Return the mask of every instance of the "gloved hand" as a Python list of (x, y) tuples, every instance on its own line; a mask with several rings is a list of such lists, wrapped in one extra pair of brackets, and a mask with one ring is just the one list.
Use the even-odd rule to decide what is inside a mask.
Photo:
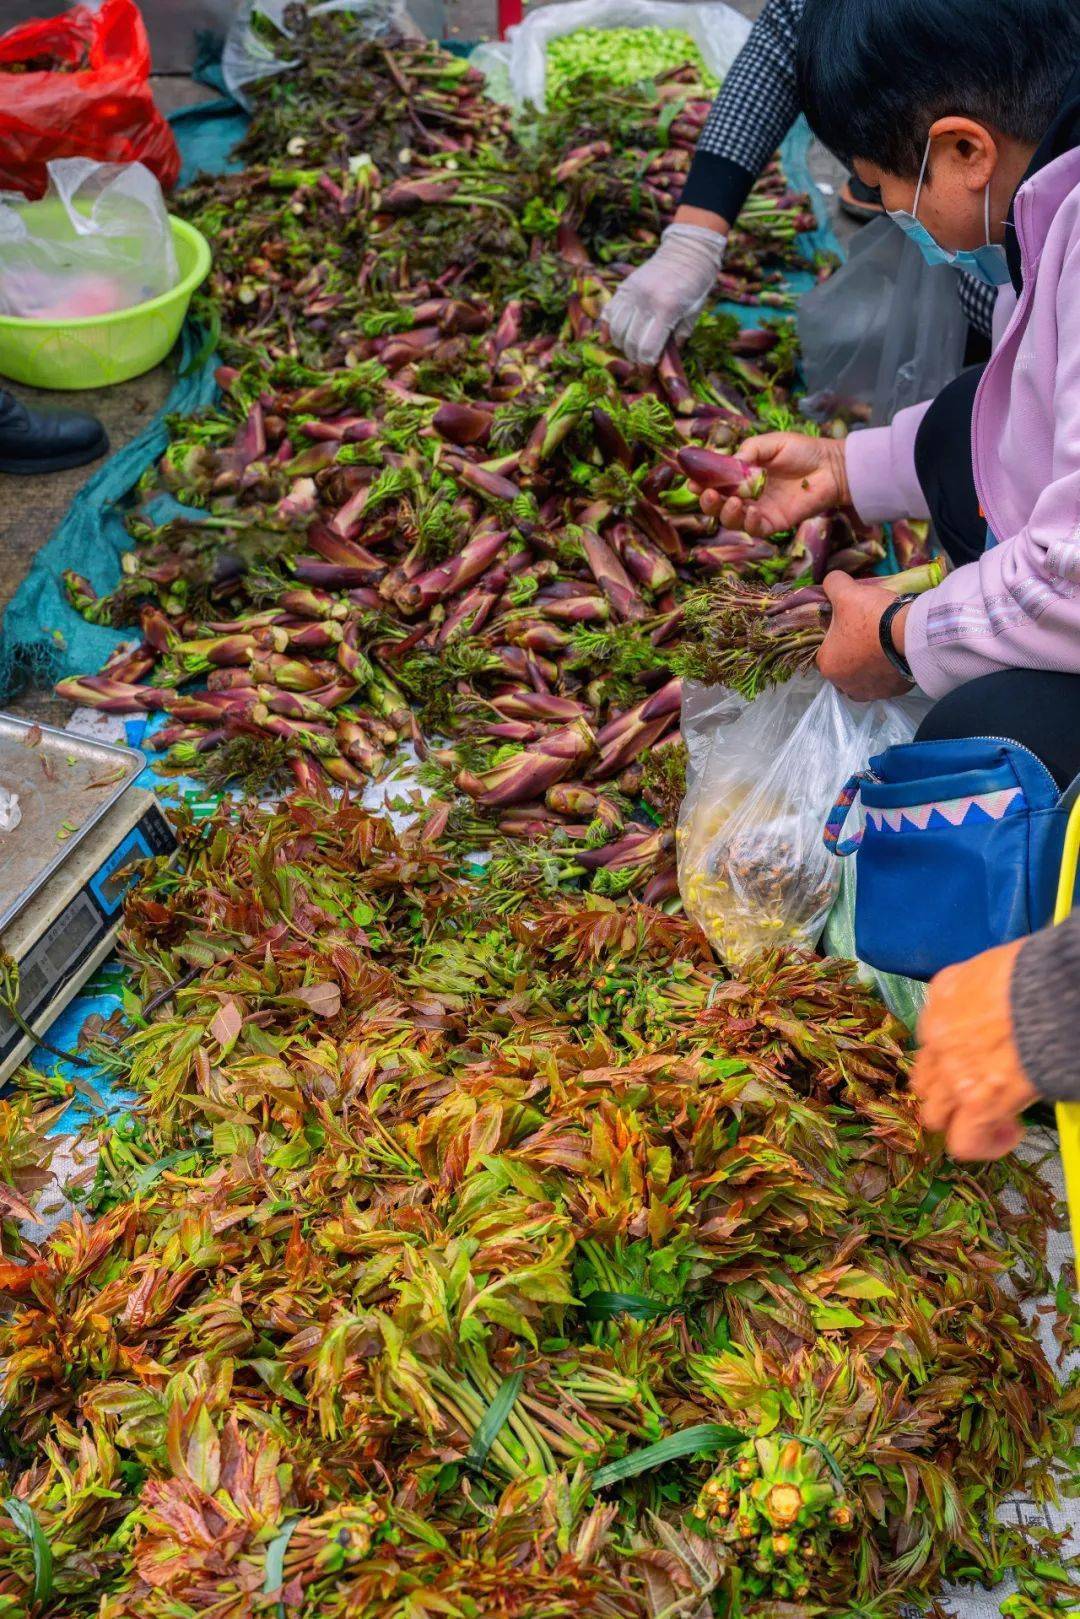
[(652, 257), (622, 283), (604, 313), (613, 342), (636, 364), (655, 364), (672, 333), (679, 339), (688, 335), (712, 294), (722, 263), (728, 237), (708, 228), (689, 224), (672, 224), (663, 232), (660, 245)]

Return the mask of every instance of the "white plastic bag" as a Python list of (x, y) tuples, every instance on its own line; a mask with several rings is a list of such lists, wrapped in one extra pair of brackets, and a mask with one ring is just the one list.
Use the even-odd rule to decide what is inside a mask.
[[(229, 95), (246, 109), (251, 110), (245, 88), (263, 79), (286, 71), (295, 65), (294, 61), (283, 58), (252, 25), (253, 14), (257, 12), (269, 20), (280, 33), (290, 37), (283, 17), (292, 0), (240, 0), (227, 34), (222, 57), (222, 72)], [(307, 8), (310, 15), (315, 16), (337, 11), (349, 11), (364, 21), (366, 31), (372, 38), (387, 32), (414, 34), (418, 33), (400, 0), (325, 0)]]
[(159, 181), (142, 163), (106, 164), (82, 157), (53, 160), (47, 165), (48, 187), (45, 197), (36, 203), (15, 192), (0, 192), (0, 315), (59, 321), (102, 315), (129, 308), (165, 293), (177, 283), (178, 273), (171, 228)]
[(799, 303), (798, 328), (807, 393), (806, 408), (823, 417), (855, 402), (870, 406), (874, 425), (888, 424), (899, 410), (936, 396), (962, 369), (968, 324), (959, 301), (957, 277), (947, 266), (928, 266), (917, 246), (891, 221), (884, 217), (862, 228), (852, 243), (847, 260), (832, 277), (809, 291)]
[(506, 44), (478, 46), (470, 60), (489, 80), (489, 89), (497, 96), (508, 75), (511, 100), (519, 106), (530, 105), (542, 111), (545, 106), (547, 49), (552, 40), (584, 27), (601, 28), (661, 27), (686, 31), (696, 42), (706, 66), (715, 77), (723, 79), (749, 34), (751, 23), (721, 0), (700, 4), (677, 3), (673, 0), (561, 0), (531, 13), (524, 22), (509, 29)]
[(780, 945), (813, 948), (839, 891), (842, 864), (823, 845), (824, 822), (846, 780), (882, 748), (911, 739), (927, 703), (920, 698), (857, 705), (812, 673), (771, 689), (749, 703), (722, 689), (689, 685), (683, 699), (682, 730), (688, 749), (687, 787), (677, 833), (679, 884), (684, 903), (726, 963), (735, 966), (754, 954)]

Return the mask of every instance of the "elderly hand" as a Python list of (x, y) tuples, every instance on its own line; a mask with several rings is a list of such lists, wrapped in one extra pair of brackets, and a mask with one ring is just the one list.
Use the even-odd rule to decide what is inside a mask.
[[(902, 694), (910, 689), (910, 684), (884, 655), (880, 640), (880, 621), (883, 613), (896, 599), (895, 594), (871, 579), (857, 581), (838, 570), (826, 575), (823, 586), (832, 608), (830, 624), (817, 658), (819, 672), (848, 697), (861, 702)], [(892, 622), (893, 644), (902, 654), (904, 621), (908, 610), (905, 605), (897, 614)]]
[(738, 447), (738, 457), (766, 473), (766, 481), (759, 497), (751, 501), (735, 496), (725, 497), (717, 490), (704, 490), (701, 494), (701, 508), (710, 515), (719, 515), (722, 526), (762, 538), (795, 526), (805, 519), (850, 504), (843, 442), (794, 432), (772, 432), (747, 439)]
[(1038, 1097), (1022, 1068), (1013, 1031), (1010, 989), (1015, 960), (1025, 941), (1019, 940), (983, 953), (967, 962), (943, 970), (931, 982), (929, 998), (918, 1024), (919, 1047), (911, 1086), (921, 1102), (922, 1120), (928, 1130), (945, 1133), (947, 1151), (960, 1160), (995, 1159), (1016, 1148), (1024, 1132), (1018, 1115)]
[(658, 250), (620, 285), (603, 315), (613, 342), (636, 364), (655, 364), (670, 336), (680, 339), (688, 335), (714, 291), (728, 237), (701, 225), (674, 223), (663, 232)]

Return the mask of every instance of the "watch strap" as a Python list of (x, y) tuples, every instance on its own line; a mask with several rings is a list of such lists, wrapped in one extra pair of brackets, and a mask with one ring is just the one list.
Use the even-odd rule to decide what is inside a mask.
[(913, 672), (905, 657), (897, 650), (893, 639), (892, 624), (898, 612), (915, 598), (914, 593), (908, 593), (899, 596), (885, 608), (879, 621), (879, 638), (882, 651), (892, 666), (910, 683), (914, 683)]

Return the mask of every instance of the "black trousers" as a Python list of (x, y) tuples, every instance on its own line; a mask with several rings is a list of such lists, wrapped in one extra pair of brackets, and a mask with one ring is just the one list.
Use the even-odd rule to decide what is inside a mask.
[[(1009, 669), (978, 678), (954, 690), (936, 704), (917, 731), (917, 740), (949, 740), (983, 736), (1002, 737), (1026, 746), (1041, 759), (1063, 789), (1080, 773), (1080, 675), (1043, 670)], [(986, 523), (980, 512), (972, 470), (971, 421), (975, 392), (984, 367), (967, 369), (941, 392), (923, 418), (915, 444), (916, 469), (940, 543), (953, 563), (959, 565), (979, 558), (986, 546)]]

